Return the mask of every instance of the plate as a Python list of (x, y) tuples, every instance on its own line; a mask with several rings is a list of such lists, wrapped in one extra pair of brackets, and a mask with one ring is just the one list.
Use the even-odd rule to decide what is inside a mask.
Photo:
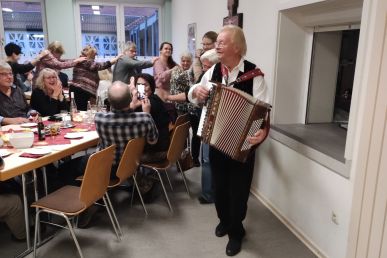
[(68, 124), (66, 125), (62, 125), (59, 127), (65, 129), (69, 128), (73, 128), (76, 126), (72, 124)]
[(19, 125), (21, 126), (19, 127), (25, 128), (36, 127), (37, 125), (37, 123), (24, 123)]
[(25, 153), (39, 155), (43, 155), (51, 153), (51, 149), (45, 148), (34, 148), (26, 150), (25, 149)]
[(2, 157), (6, 157), (12, 154), (13, 154), (13, 153), (5, 149), (0, 149), (0, 156)]
[(69, 139), (78, 139), (83, 138), (83, 134), (77, 133), (66, 133), (68, 134), (64, 135), (64, 138)]

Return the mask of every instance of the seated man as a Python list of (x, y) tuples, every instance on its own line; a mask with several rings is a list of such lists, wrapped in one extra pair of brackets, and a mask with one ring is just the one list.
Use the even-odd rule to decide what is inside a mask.
[(5, 182), (0, 182), (0, 221), (5, 222), (12, 233), (13, 239), (18, 240), (24, 240), (26, 237), (24, 214), (22, 203), (20, 197), (16, 194), (17, 190), (15, 186), (15, 182), (13, 180), (9, 180)]
[[(134, 112), (132, 100), (129, 87), (120, 81), (115, 81), (108, 90), (108, 99), (111, 105), (112, 111), (106, 113), (100, 112), (95, 115), (95, 119), (96, 129), (100, 139), (97, 149), (103, 149), (113, 144), (116, 144), (115, 158), (113, 162), (111, 177), (115, 178), (115, 173), (126, 145), (129, 140), (134, 138), (145, 137), (148, 144), (156, 144), (159, 134), (156, 126), (150, 114), (150, 103), (148, 98), (142, 99), (142, 108), (143, 112)], [(67, 184), (73, 184), (75, 178), (83, 173), (89, 156), (86, 156), (72, 160), (61, 165), (59, 169), (62, 183)]]
[(0, 124), (3, 125), (14, 124), (18, 124), (22, 123), (29, 122), (28, 118), (30, 109), (23, 92), (20, 88), (15, 86), (13, 83), (14, 79), (11, 67), (9, 64), (4, 61), (0, 61)]
[(96, 129), (100, 138), (100, 142), (98, 148), (102, 149), (116, 143), (115, 159), (113, 162), (113, 171), (115, 172), (127, 143), (131, 139), (141, 137), (145, 137), (149, 144), (155, 144), (158, 139), (158, 130), (150, 114), (150, 103), (148, 98), (144, 98), (141, 102), (143, 112), (134, 112), (132, 100), (128, 85), (116, 80), (108, 90), (108, 98), (112, 111), (105, 113), (100, 112), (96, 114), (95, 119)]

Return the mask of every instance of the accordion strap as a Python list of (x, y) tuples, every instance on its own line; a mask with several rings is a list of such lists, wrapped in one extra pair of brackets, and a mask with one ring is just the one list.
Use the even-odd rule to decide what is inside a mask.
[(258, 76), (264, 76), (264, 73), (258, 68), (251, 70), (245, 73), (239, 77), (233, 82), (229, 84), (229, 86), (251, 79)]

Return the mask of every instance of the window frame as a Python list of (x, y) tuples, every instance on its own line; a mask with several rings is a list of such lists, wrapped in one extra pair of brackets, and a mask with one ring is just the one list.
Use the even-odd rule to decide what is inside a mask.
[[(162, 11), (161, 13), (162, 6), (155, 4), (140, 4), (127, 2), (113, 1), (105, 1), (95, 2), (91, 1), (77, 0), (74, 4), (74, 17), (76, 28), (75, 27), (76, 39), (76, 49), (77, 53), (80, 53), (82, 49), (82, 35), (81, 31), (80, 10), (80, 5), (107, 5), (116, 7), (116, 16), (117, 38), (117, 44), (118, 54), (122, 53), (125, 45), (125, 31), (124, 20), (125, 22), (124, 9), (126, 7), (148, 7), (158, 9), (159, 16), (158, 17), (158, 41), (161, 42), (162, 34)], [(140, 56), (140, 59), (145, 58)], [(99, 58), (102, 60), (104, 58)]]
[[(4, 0), (0, 0), (0, 9), (2, 9), (2, 3), (5, 2), (31, 2), (40, 3), (41, 8), (42, 26), (44, 38), (44, 48), (46, 48), (48, 44), (48, 37), (47, 28), (46, 17), (45, 12), (46, 14), (45, 6), (45, 2), (42, 0)], [(4, 50), (4, 46), (6, 45), (5, 39), (5, 35), (4, 22), (2, 27), (1, 25), (0, 32), (0, 43), (1, 47), (0, 54), (0, 58), (5, 59), (6, 55)], [(0, 19), (3, 23), (3, 15), (1, 10), (0, 15)], [(29, 60), (28, 56), (25, 60)], [(23, 63), (23, 60), (19, 61)]]

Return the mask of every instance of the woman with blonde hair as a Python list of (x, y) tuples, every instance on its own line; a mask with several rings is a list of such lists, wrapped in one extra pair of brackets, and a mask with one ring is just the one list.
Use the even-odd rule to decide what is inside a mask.
[(33, 80), (33, 89), (35, 86), (37, 77), (39, 76), (40, 71), (44, 69), (45, 68), (50, 68), (54, 70), (59, 74), (60, 70), (73, 67), (77, 64), (86, 60), (86, 58), (85, 57), (81, 57), (76, 59), (71, 59), (65, 60), (60, 58), (65, 52), (62, 44), (58, 41), (54, 41), (49, 44), (47, 49), (49, 53), (43, 57), (38, 61), (36, 65), (35, 72)]
[(99, 79), (98, 71), (106, 69), (110, 67), (117, 62), (117, 61), (122, 55), (113, 58), (109, 61), (101, 62), (96, 62), (95, 58), (97, 54), (97, 49), (89, 45), (84, 47), (81, 53), (81, 57), (85, 57), (86, 61), (78, 64), (74, 67), (73, 72), (73, 80), (69, 89), (74, 92), (75, 101), (78, 109), (81, 110), (87, 110), (87, 102), (91, 100), (96, 98)]
[(108, 97), (108, 88), (112, 85), (112, 81), (113, 75), (109, 68), (98, 72), (100, 81), (99, 82), (99, 83), (97, 91), (97, 99), (101, 100), (99, 101), (101, 102), (96, 104), (100, 104), (104, 105), (105, 101)]
[(61, 110), (68, 110), (69, 108), (64, 96), (61, 83), (57, 73), (54, 69), (46, 68), (40, 72), (38, 77), (36, 81), (36, 87), (33, 91), (31, 97), (31, 107), (39, 112), (43, 116), (49, 116), (60, 113)]

